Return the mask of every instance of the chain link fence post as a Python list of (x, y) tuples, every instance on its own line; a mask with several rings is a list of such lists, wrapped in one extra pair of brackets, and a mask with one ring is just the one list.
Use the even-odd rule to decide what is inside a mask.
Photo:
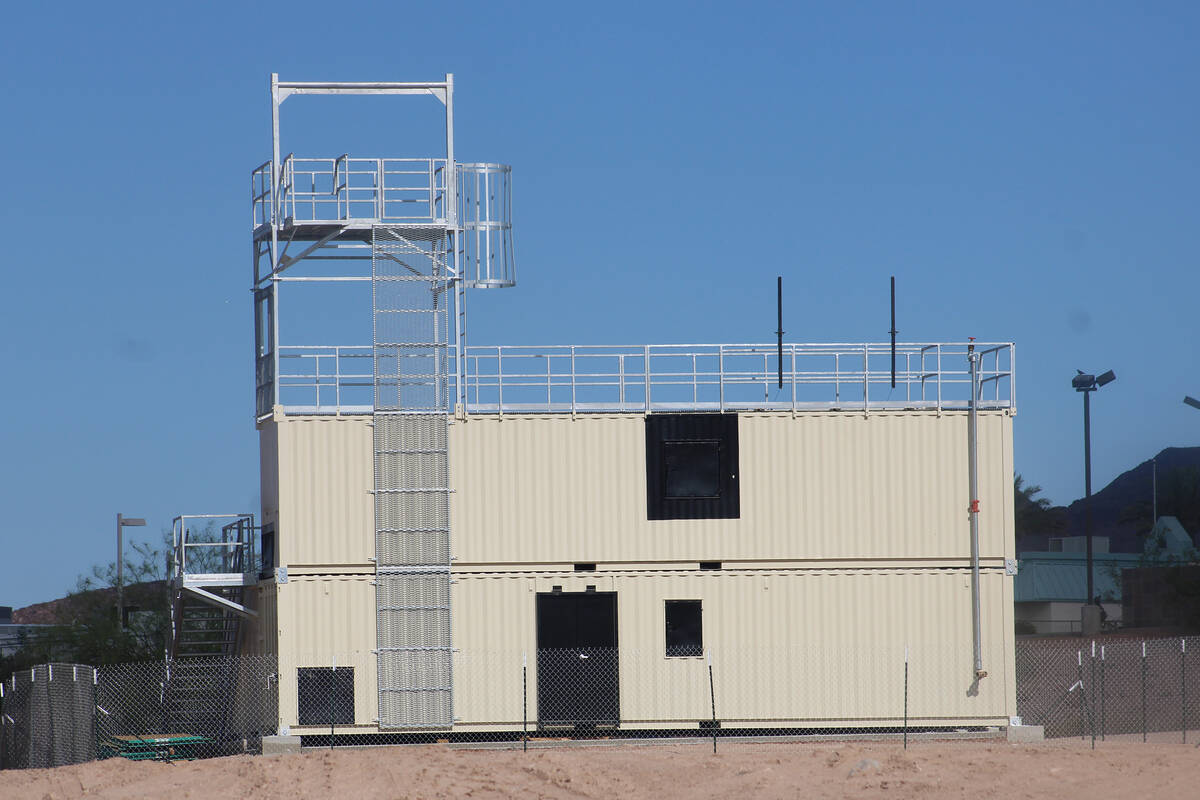
[(523, 752), (527, 752), (528, 737), (527, 732), (527, 698), (528, 694), (527, 689), (527, 651), (522, 651), (522, 748)]
[(1146, 642), (1142, 640), (1141, 647), (1141, 707), (1142, 739), (1144, 744), (1147, 740), (1147, 701), (1146, 697), (1147, 671), (1147, 659)]
[(1181, 721), (1182, 743), (1186, 744), (1187, 740), (1187, 711), (1186, 700), (1187, 696), (1186, 677), (1186, 638), (1180, 638), (1180, 662), (1181, 684)]
[(908, 737), (908, 696), (909, 674), (909, 647), (906, 643), (904, 650), (904, 677), (903, 700), (903, 745), (905, 750), (907, 749)]
[(1105, 741), (1106, 729), (1106, 658), (1105, 645), (1102, 644), (1100, 650), (1100, 724), (1101, 742)]
[(713, 746), (713, 753), (716, 754), (717, 750), (717, 735), (718, 725), (715, 704), (715, 689), (713, 675), (712, 655), (711, 648), (706, 650), (706, 655), (710, 692), (710, 700), (712, 716)]

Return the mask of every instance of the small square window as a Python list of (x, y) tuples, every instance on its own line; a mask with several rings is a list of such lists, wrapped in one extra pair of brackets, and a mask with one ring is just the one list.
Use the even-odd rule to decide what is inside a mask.
[(702, 619), (701, 600), (666, 600), (665, 605), (666, 633), (666, 657), (703, 656)]
[(327, 668), (323, 667), (300, 667), (297, 671), (298, 725), (350, 725), (355, 723), (354, 698), (354, 667)]

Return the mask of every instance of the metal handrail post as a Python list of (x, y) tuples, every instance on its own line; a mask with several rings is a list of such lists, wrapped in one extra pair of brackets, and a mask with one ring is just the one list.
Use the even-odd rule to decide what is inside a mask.
[(863, 344), (863, 376), (864, 406), (864, 411), (869, 411), (869, 356), (868, 345)]
[(840, 404), (840, 353), (834, 353), (835, 368), (834, 372), (835, 394), (835, 404)]
[(376, 172), (375, 179), (376, 185), (374, 194), (375, 200), (376, 219), (384, 220), (384, 169), (383, 159), (375, 159), (376, 163)]
[(335, 347), (334, 360), (335, 358), (335, 408), (339, 414), (341, 410), (340, 391), (342, 379), (340, 367), (341, 365), (341, 347)]
[(692, 400), (693, 404), (698, 403), (698, 390), (697, 357), (695, 353), (691, 353), (692, 381), (693, 395)]
[(941, 345), (937, 344), (935, 351), (936, 377), (937, 395), (937, 403), (936, 405), (939, 415), (942, 410), (942, 376), (941, 353)]
[(571, 412), (573, 416), (576, 412), (576, 369), (575, 360), (576, 348), (573, 344), (570, 348), (571, 368)]
[(1015, 382), (1016, 378), (1015, 361), (1015, 343), (1009, 344), (1009, 408), (1016, 409), (1016, 397)]
[(724, 345), (718, 345), (718, 352), (719, 388), (719, 409), (723, 414), (725, 410), (725, 387), (724, 364)]
[(644, 348), (644, 395), (645, 411), (649, 413), (651, 402), (651, 382), (650, 359), (650, 348), (648, 344)]
[(791, 376), (791, 390), (792, 410), (793, 415), (797, 409), (797, 399), (796, 348), (794, 344), (790, 346)]
[(624, 354), (618, 354), (618, 408), (623, 411), (625, 410), (625, 397), (624, 374)]
[(905, 353), (905, 377), (906, 403), (911, 403), (911, 353)]

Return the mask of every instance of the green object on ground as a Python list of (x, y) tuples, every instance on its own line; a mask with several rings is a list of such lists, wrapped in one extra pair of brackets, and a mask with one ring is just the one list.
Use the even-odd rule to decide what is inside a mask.
[(156, 760), (168, 761), (181, 760), (193, 760), (199, 757), (199, 751), (203, 746), (213, 744), (209, 737), (189, 734), (156, 734), (141, 736), (117, 736), (109, 737), (102, 742), (100, 748), (100, 758), (119, 756), (133, 761)]

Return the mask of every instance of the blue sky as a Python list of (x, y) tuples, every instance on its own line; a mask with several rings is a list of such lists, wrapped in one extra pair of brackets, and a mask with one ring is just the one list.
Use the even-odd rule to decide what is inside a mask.
[[(784, 274), (786, 327), (793, 341), (885, 341), (888, 275), (897, 275), (900, 338), (907, 341), (1012, 340), (1018, 347), (1017, 469), (1059, 503), (1082, 495), (1080, 399), (1068, 387), (1074, 368), (1118, 373), (1093, 403), (1094, 479), (1097, 487), (1166, 446), (1200, 444), (1200, 414), (1180, 403), (1185, 394), (1199, 395), (1196, 242), (1200, 178), (1199, 5), (1102, 3), (474, 4), (336, 6), (293, 4), (21, 4), (7, 11), (0, 60), (0, 152), (6, 153), (0, 211), (4, 225), (0, 477), (4, 503), (0, 603), (18, 606), (58, 596), (93, 564), (113, 558), (115, 512), (147, 517), (154, 537), (179, 513), (258, 510), (257, 439), (253, 428), (249, 171), (270, 156), (268, 74), (295, 80), (433, 80), (454, 71), (459, 158), (513, 164), (519, 285), (471, 298), (472, 343), (603, 343), (771, 340), (775, 275)], [(431, 156), (430, 131), (350, 101), (331, 107), (299, 97), (284, 104), (285, 125), (314, 155)]]

